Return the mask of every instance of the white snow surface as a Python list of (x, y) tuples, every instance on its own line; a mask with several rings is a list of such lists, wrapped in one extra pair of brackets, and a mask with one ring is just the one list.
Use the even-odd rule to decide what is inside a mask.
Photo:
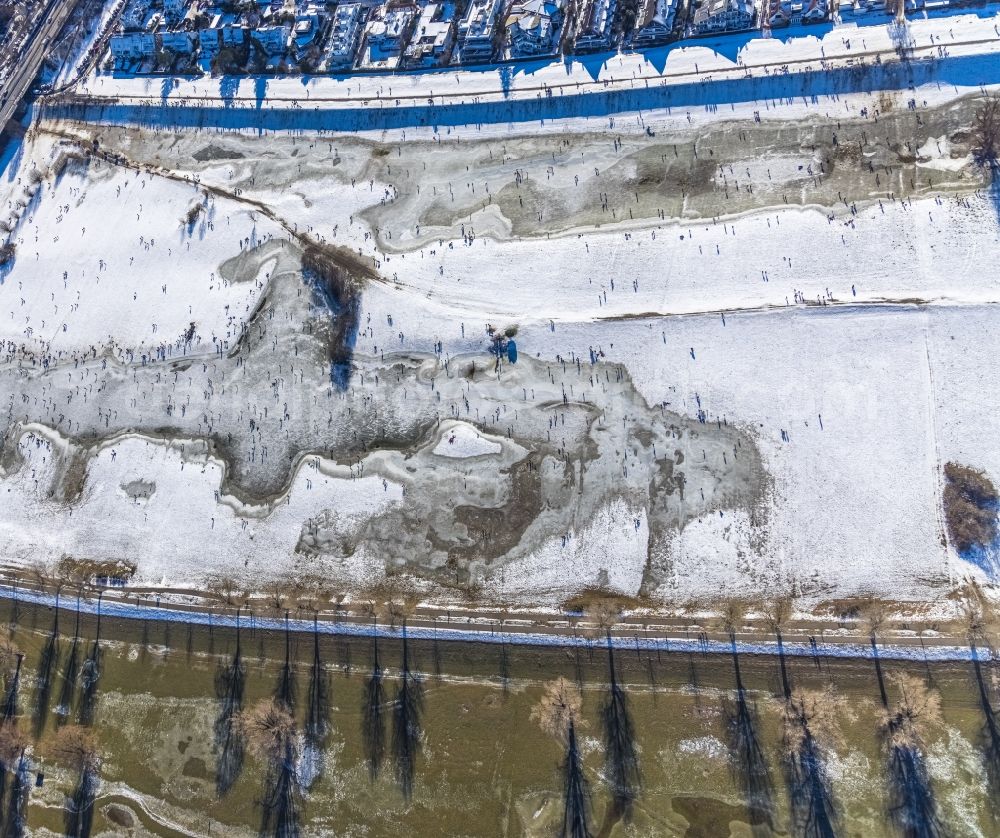
[[(83, 354), (92, 348), (111, 349), (121, 359), (129, 350), (137, 360), (144, 354), (210, 354), (234, 339), (259, 302), (269, 266), (262, 266), (259, 276), (232, 283), (221, 277), (220, 265), (282, 229), (229, 200), (208, 197), (195, 186), (92, 162), (86, 171), (71, 161), (59, 175), (49, 166), (66, 151), (48, 138), (40, 138), (3, 185), (17, 253), (13, 267), (0, 278), (0, 340), (47, 348), (50, 353)], [(193, 225), (186, 224), (187, 210), (197, 203), (204, 208)], [(185, 343), (185, 333), (193, 327), (192, 339)]]
[(481, 433), (473, 426), (464, 422), (450, 421), (442, 424), (442, 433), (439, 441), (433, 450), (435, 455), (452, 458), (470, 458), (492, 454), (499, 454), (502, 449), (501, 443)]
[(139, 560), (138, 578), (152, 584), (167, 587), (205, 580), (215, 574), (238, 574), (273, 579), (275, 559), (292, 557), (304, 520), (330, 508), (344, 518), (371, 513), (401, 498), (400, 487), (375, 478), (351, 478), (345, 469), (315, 456), (304, 460), (286, 493), (267, 506), (250, 505), (220, 491), (225, 466), (206, 452), (203, 442), (164, 441), (126, 434), (103, 442), (90, 458), (82, 495), (72, 507), (50, 500), (49, 489), (57, 478), (56, 456), (67, 447), (60, 434), (40, 426), (25, 426), (16, 447), (24, 464), (2, 480), (5, 513), (0, 520), (5, 559), (27, 563), (41, 556), (80, 555), (80, 551), (114, 560)]
[[(254, 193), (288, 218), (376, 260), (391, 282), (370, 285), (363, 294), (357, 352), (430, 351), (436, 342), (445, 356), (485, 348), (484, 323), (516, 323), (521, 355), (586, 359), (594, 349), (624, 366), (649, 404), (738, 425), (756, 442), (772, 482), (762, 544), (745, 513), (702, 516), (679, 532), (671, 546), (672, 596), (704, 596), (769, 589), (794, 578), (818, 597), (870, 591), (897, 597), (932, 597), (961, 574), (992, 575), (961, 560), (947, 544), (941, 520), (941, 468), (948, 460), (972, 465), (1000, 485), (1000, 423), (989, 397), (1000, 390), (1000, 332), (998, 328), (1000, 233), (996, 203), (987, 196), (876, 202), (853, 216), (817, 208), (775, 210), (716, 221), (645, 223), (502, 243), (502, 220), (478, 213), (470, 221), (495, 233), (403, 253), (385, 252), (357, 214), (383, 197), (384, 184), (329, 183)], [(4, 185), (8, 210), (16, 216), (17, 260), (0, 285), (0, 339), (73, 355), (98, 347), (132, 363), (145, 353), (210, 353), (237, 335), (266, 290), (268, 266), (238, 284), (222, 280), (219, 266), (253, 244), (285, 232), (237, 202), (212, 197), (190, 234), (183, 220), (192, 202), (206, 200), (194, 184), (113, 169), (46, 175), (30, 197), (32, 168), (44, 169), (58, 150), (49, 139), (35, 139)], [(245, 571), (263, 578), (290, 568), (303, 523), (330, 510), (346, 518), (364, 518), (401, 499), (399, 485), (354, 475), (316, 457), (299, 467), (287, 492), (273, 504), (251, 507), (221, 493), (225, 468), (195, 443), (125, 435), (100, 444), (91, 460), (80, 500), (70, 507), (50, 500), (55, 454), (69, 443), (54, 432), (33, 425), (14, 441), (25, 461), (0, 476), (2, 555), (15, 562), (73, 554), (140, 559), (141, 581), (180, 586), (216, 573)], [(649, 537), (645, 511), (616, 500), (576, 531), (553, 537), (529, 557), (508, 564), (493, 581), (505, 595), (535, 600), (598, 584), (634, 593), (642, 582)], [(847, 48), (846, 40), (889, 38), (884, 28), (838, 27), (817, 39), (752, 41), (737, 56), (744, 62)], [(498, 452), (501, 444), (466, 423), (443, 423), (434, 454), (468, 459)], [(969, 15), (909, 24), (916, 41), (948, 33), (992, 35), (995, 18)], [(669, 52), (684, 71), (740, 66), (708, 45)], [(310, 91), (327, 95), (373, 94), (389, 78), (312, 80)], [(955, 170), (947, 138), (933, 138), (917, 151), (922, 166)], [(94, 92), (151, 95), (143, 80), (99, 78), (87, 82)], [(646, 70), (642, 56), (621, 56), (601, 68), (617, 78)], [(451, 75), (393, 77), (414, 95)], [(246, 161), (202, 171), (202, 182), (223, 185)], [(301, 79), (268, 81), (268, 95), (301, 96)], [(349, 559), (345, 571), (361, 577), (375, 567), (369, 556)], [(170, 96), (198, 95), (212, 81), (183, 81)], [(558, 71), (544, 68), (531, 77), (515, 76), (514, 85), (539, 85)], [(458, 84), (496, 84), (486, 72), (457, 74)], [(800, 116), (811, 105), (797, 102), (781, 113)], [(393, 243), (405, 242), (407, 230), (393, 230)], [(962, 93), (942, 85), (941, 100)]]

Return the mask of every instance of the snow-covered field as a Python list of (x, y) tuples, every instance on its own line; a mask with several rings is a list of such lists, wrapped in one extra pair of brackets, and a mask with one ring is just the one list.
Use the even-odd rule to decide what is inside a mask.
[(51, 501), (52, 486), (60, 480), (59, 465), (66, 465), (66, 441), (45, 428), (24, 428), (17, 450), (26, 463), (7, 479), (7, 501), (2, 523), (8, 557), (27, 562), (40, 555), (53, 555), (75, 545), (92, 555), (123, 557), (141, 556), (142, 576), (154, 584), (177, 584), (186, 579), (204, 578), (206, 569), (233, 574), (253, 560), (255, 572), (264, 572), (270, 556), (293, 556), (302, 521), (332, 507), (345, 516), (370, 514), (399, 497), (397, 486), (389, 490), (373, 477), (354, 480), (343, 469), (338, 478), (334, 466), (314, 457), (283, 497), (265, 506), (248, 505), (220, 491), (224, 466), (197, 442), (182, 443), (127, 436), (107, 440), (89, 454), (86, 481), (79, 499), (71, 505)]
[[(831, 114), (808, 102), (783, 105), (763, 152), (748, 141), (766, 128), (745, 114), (646, 113), (649, 131), (571, 133), (572, 124), (486, 140), (474, 125), (409, 149), (398, 132), (374, 138), (154, 131), (43, 122), (2, 183), (18, 254), (0, 282), (0, 404), (7, 401), (7, 432), (0, 467), (2, 558), (19, 563), (71, 556), (134, 559), (141, 581), (164, 586), (199, 585), (224, 574), (250, 583), (313, 571), (350, 588), (396, 569), (507, 601), (554, 603), (585, 587), (604, 587), (670, 601), (797, 588), (816, 600), (873, 592), (906, 599), (937, 599), (965, 574), (994, 575), (958, 557), (944, 535), (942, 465), (962, 462), (1000, 483), (995, 410), (1000, 211), (969, 156), (967, 88), (938, 85), (909, 110), (905, 91), (857, 93)], [(874, 48), (898, 36), (885, 27), (836, 28), (816, 38), (748, 42), (728, 66)], [(334, 281), (321, 293), (302, 280), (302, 240), (335, 246), (347, 272), (353, 259), (376, 272), (353, 297)], [(983, 36), (995, 47), (994, 19), (986, 13), (910, 24), (911, 38)], [(698, 181), (655, 176), (679, 148), (706, 164)], [(520, 361), (495, 368), (486, 324), (514, 334)], [(712, 67), (708, 46), (664, 53), (668, 71), (682, 60)], [(610, 59), (600, 72), (646, 73), (646, 57)], [(305, 89), (335, 98), (358, 79), (326, 80)], [(331, 374), (331, 363), (346, 346), (353, 354), (346, 384)], [(92, 141), (130, 166), (87, 156)], [(539, 85), (555, 70), (542, 69), (517, 83)], [(116, 91), (133, 95), (141, 80), (120, 79)], [(416, 90), (432, 76), (391, 80)], [(168, 97), (201, 93), (185, 80)], [(824, 148), (830, 130), (841, 134), (837, 153)], [(268, 97), (291, 81), (268, 81)]]
[[(254, 276), (224, 276), (223, 265), (230, 258), (283, 230), (237, 204), (214, 200), (190, 184), (152, 179), (141, 173), (92, 161), (88, 164), (75, 159), (58, 163), (70, 150), (44, 137), (34, 145), (18, 171), (10, 172), (2, 187), (17, 258), (0, 282), (0, 339), (55, 355), (82, 355), (99, 346), (121, 359), (127, 351), (137, 360), (144, 356), (215, 352), (222, 341), (233, 340), (260, 300), (269, 265), (262, 265)], [(193, 206), (202, 208), (190, 224), (186, 219)]]
[[(764, 547), (757, 548), (745, 513), (709, 513), (679, 531), (670, 551), (673, 579), (656, 590), (662, 596), (704, 596), (719, 589), (770, 588), (794, 579), (815, 596), (871, 590), (917, 599), (971, 569), (944, 546), (940, 511), (939, 464), (950, 459), (973, 464), (1000, 480), (995, 441), (999, 423), (973, 396), (1000, 385), (990, 360), (999, 349), (992, 305), (958, 307), (866, 309), (812, 309), (731, 315), (724, 326), (713, 316), (561, 327), (554, 333), (541, 326), (524, 327), (521, 340), (546, 356), (582, 351), (597, 338), (611, 360), (623, 363), (646, 399), (686, 414), (705, 409), (711, 423), (719, 415), (746, 428), (759, 447), (774, 481)], [(180, 584), (215, 574), (271, 573), (279, 556), (283, 567), (310, 563), (294, 553), (304, 523), (327, 509), (346, 520), (373, 515), (401, 499), (399, 484), (354, 475), (318, 460), (307, 459), (284, 496), (262, 506), (242, 504), (222, 489), (223, 467), (197, 444), (115, 436), (92, 451), (81, 497), (69, 505), (51, 495), (69, 458), (54, 455), (66, 442), (37, 428), (25, 428), (19, 442), (24, 462), (5, 476), (4, 552), (7, 558), (25, 562), (39, 555), (78, 554), (137, 559), (145, 582)], [(644, 513), (615, 500), (578, 529), (507, 565), (495, 581), (506, 595), (572, 590), (575, 585), (605, 583), (634, 593), (640, 587), (649, 535)], [(467, 424), (446, 425), (433, 453), (444, 458), (480, 458), (487, 469), (497, 445)], [(355, 569), (369, 580), (372, 566), (368, 557)]]

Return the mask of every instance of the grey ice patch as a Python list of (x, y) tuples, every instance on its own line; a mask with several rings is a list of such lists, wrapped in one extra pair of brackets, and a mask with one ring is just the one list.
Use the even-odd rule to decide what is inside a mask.
[(137, 479), (121, 485), (122, 492), (131, 500), (136, 503), (143, 503), (147, 502), (152, 498), (156, 491), (156, 486), (155, 482)]

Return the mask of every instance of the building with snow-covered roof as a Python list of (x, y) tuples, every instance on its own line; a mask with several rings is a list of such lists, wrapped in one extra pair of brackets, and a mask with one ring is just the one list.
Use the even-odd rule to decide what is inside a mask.
[(756, 12), (754, 0), (703, 0), (694, 13), (692, 24), (692, 34), (713, 34), (722, 32), (743, 31), (753, 27)]
[(249, 41), (247, 27), (240, 23), (231, 15), (227, 20), (221, 13), (213, 19), (210, 26), (199, 31), (199, 37), (201, 58), (214, 59), (222, 49), (239, 50), (245, 47)]
[(373, 16), (365, 25), (362, 46), (358, 62), (359, 69), (378, 70), (393, 70), (398, 69), (418, 16), (419, 10), (415, 4), (394, 4), (387, 4), (376, 10)]
[(639, 7), (635, 27), (629, 43), (635, 48), (643, 48), (664, 43), (669, 39), (673, 31), (677, 7), (677, 0), (642, 0)]
[(322, 68), (327, 71), (348, 70), (354, 63), (360, 39), (368, 13), (368, 8), (360, 3), (342, 3), (337, 6), (333, 14), (330, 31), (327, 41), (322, 64)]
[(791, 4), (790, 0), (769, 0), (766, 15), (768, 23), (772, 29), (780, 28), (788, 26), (791, 20)]
[(196, 38), (192, 33), (188, 32), (179, 31), (177, 32), (168, 32), (160, 34), (160, 48), (176, 55), (189, 55), (193, 54), (196, 44)]
[(829, 12), (828, 3), (824, 0), (809, 0), (803, 4), (802, 19), (803, 23), (815, 23), (824, 21), (828, 18)]
[(295, 48), (300, 54), (319, 42), (325, 26), (326, 18), (316, 7), (311, 6), (305, 11), (297, 15), (292, 30), (292, 36)]
[(616, 5), (616, 0), (584, 0), (577, 17), (577, 29), (574, 44), (575, 49), (582, 52), (608, 49), (611, 45), (613, 33), (612, 27)]
[(291, 33), (291, 27), (287, 24), (265, 26), (255, 29), (250, 34), (251, 39), (259, 44), (264, 53), (269, 56), (281, 55), (286, 51)]
[(556, 51), (564, 17), (564, 0), (514, 0), (505, 17), (504, 23), (507, 39), (507, 45), (510, 58), (523, 58), (550, 55)]
[(165, 17), (171, 22), (175, 23), (182, 19), (185, 15), (188, 0), (163, 0), (163, 8)]
[(491, 60), (496, 50), (498, 38), (503, 28), (499, 19), (505, 0), (471, 0), (463, 17), (458, 24), (458, 49), (460, 63), (485, 62)]
[(156, 49), (155, 37), (152, 33), (144, 32), (128, 32), (114, 35), (110, 38), (110, 49), (112, 58), (116, 66), (122, 66), (152, 57)]
[(248, 28), (242, 24), (230, 23), (219, 28), (220, 39), (223, 48), (240, 49), (248, 43)]
[(410, 42), (405, 51), (405, 60), (407, 65), (413, 67), (431, 67), (446, 64), (450, 59), (455, 40), (455, 7), (453, 2), (431, 2), (424, 6), (415, 26)]
[(148, 5), (140, 0), (134, 0), (126, 6), (121, 15), (121, 24), (125, 32), (139, 31), (145, 28), (145, 24), (149, 15), (149, 10)]

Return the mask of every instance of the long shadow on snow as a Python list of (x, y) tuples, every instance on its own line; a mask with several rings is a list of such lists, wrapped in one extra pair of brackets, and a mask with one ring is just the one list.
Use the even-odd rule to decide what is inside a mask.
[(33, 727), (35, 739), (39, 738), (44, 729), (51, 696), (52, 684), (59, 653), (58, 647), (59, 633), (59, 595), (57, 591), (56, 598), (56, 607), (52, 629), (43, 646), (36, 675), (36, 685), (33, 705)]
[(641, 783), (641, 777), (635, 741), (635, 732), (628, 706), (627, 697), (617, 678), (613, 648), (609, 631), (607, 638), (609, 673), (609, 685), (601, 713), (601, 717), (605, 748), (605, 775), (612, 794), (612, 806), (608, 818), (630, 820), (633, 805), (639, 794)]
[(330, 724), (330, 674), (321, 657), (318, 627), (314, 616), (314, 633), (313, 656), (310, 672), (304, 736), (304, 744), (300, 770), (300, 783), (307, 789), (322, 772), (324, 765), (323, 757)]
[(79, 711), (79, 721), (82, 726), (93, 726), (96, 713), (98, 690), (101, 676), (102, 656), (100, 636), (101, 626), (101, 602), (103, 591), (99, 593), (95, 637), (90, 653), (84, 661), (80, 671), (81, 693)]
[(111, 99), (67, 98), (43, 105), (44, 118), (104, 122), (119, 125), (135, 125), (162, 128), (225, 128), (231, 130), (292, 130), (335, 131), (388, 130), (418, 126), (444, 127), (475, 124), (529, 123), (545, 120), (585, 117), (604, 117), (616, 114), (672, 108), (699, 108), (757, 102), (767, 109), (772, 101), (806, 100), (818, 104), (821, 97), (834, 97), (848, 93), (869, 93), (889, 89), (903, 90), (935, 83), (975, 88), (1000, 82), (1000, 62), (983, 60), (981, 55), (958, 55), (919, 60), (810, 70), (786, 74), (710, 80), (706, 78), (676, 84), (571, 93), (527, 99), (396, 106), (387, 100), (377, 105), (322, 109), (234, 107), (231, 99), (223, 108), (188, 105), (129, 104)]
[(802, 838), (835, 838), (837, 819), (825, 755), (813, 735), (805, 706), (795, 703), (786, 662), (782, 635), (780, 629), (775, 630), (781, 676), (783, 697), (785, 704), (789, 730), (784, 734), (791, 740), (786, 743), (784, 766), (791, 804), (793, 833)]

